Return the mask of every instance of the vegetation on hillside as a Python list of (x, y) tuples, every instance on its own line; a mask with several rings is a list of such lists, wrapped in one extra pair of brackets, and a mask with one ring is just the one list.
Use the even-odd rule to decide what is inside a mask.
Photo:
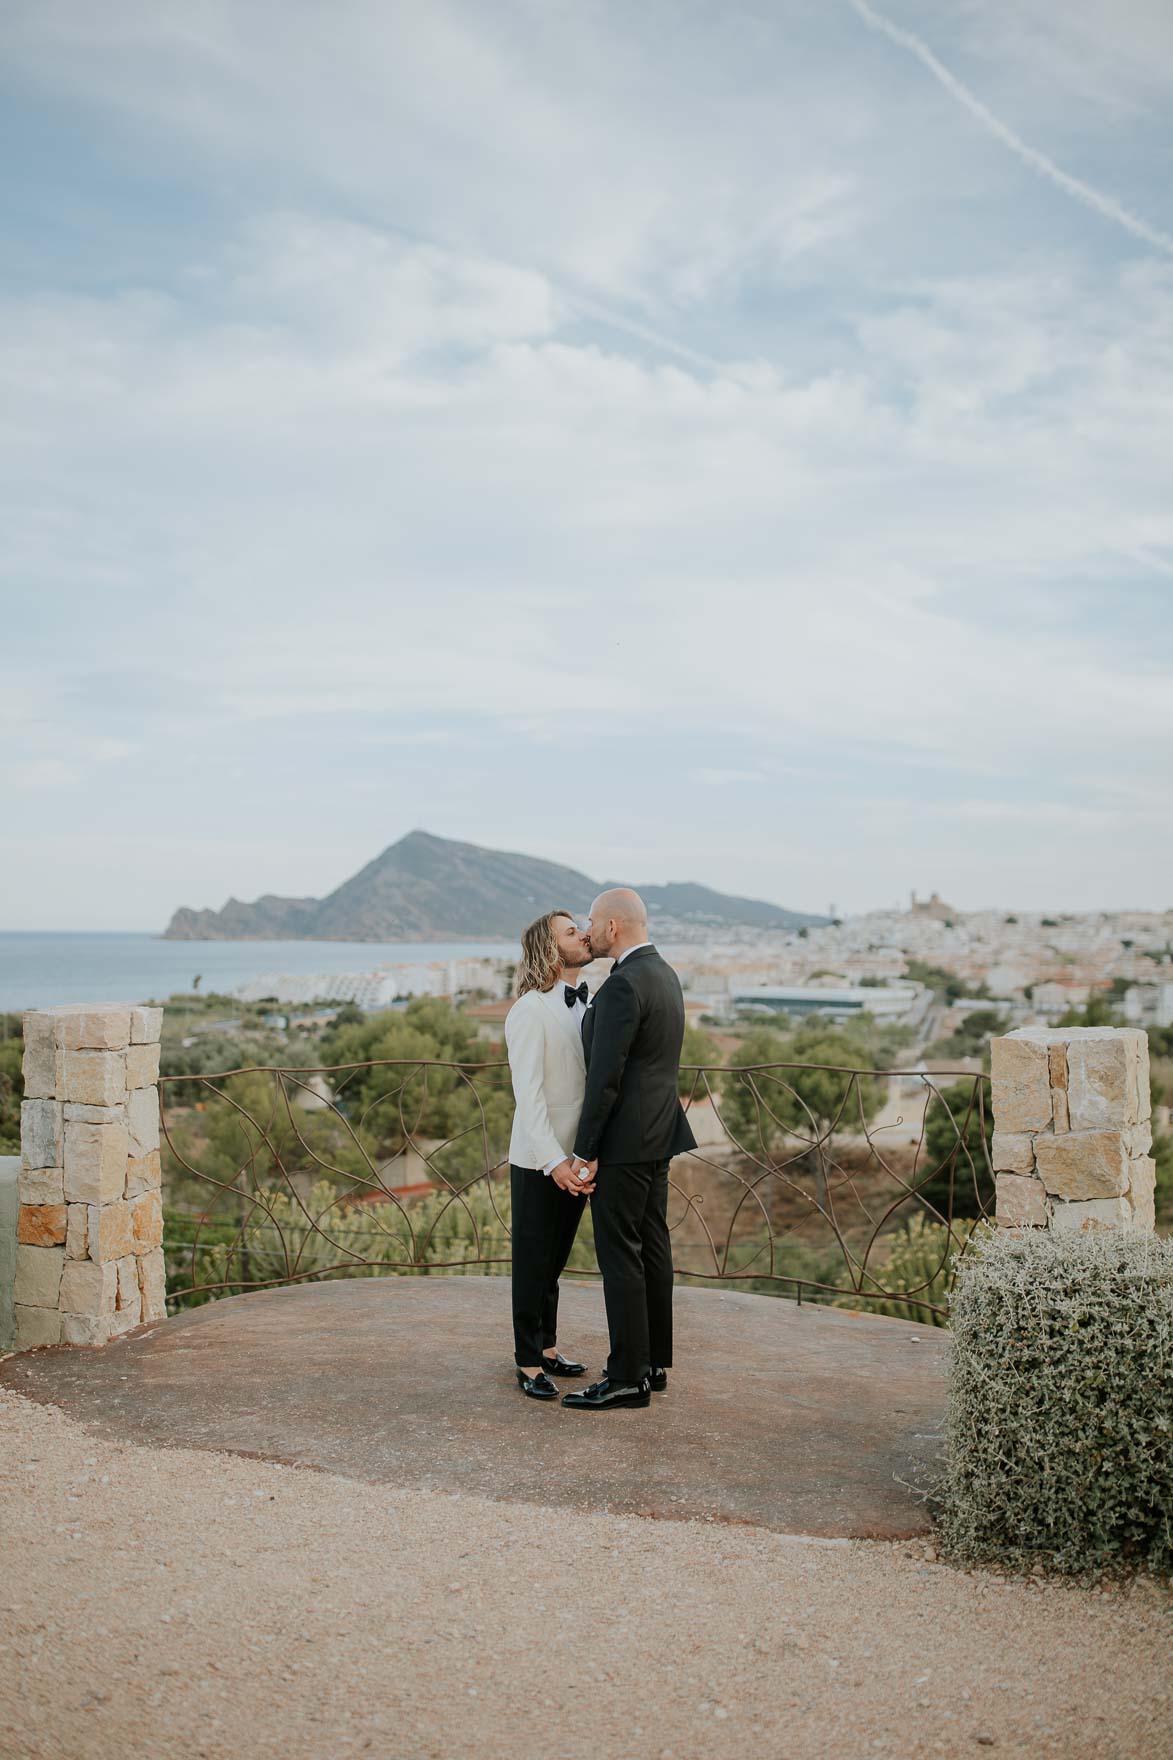
[[(477, 1024), (457, 1006), (424, 997), (372, 1016), (351, 1005), (301, 1009), (210, 994), (171, 998), (165, 1009), (162, 1069), (166, 1134), (164, 1152), (169, 1270), (191, 1283), (191, 1246), (232, 1248), (232, 1282), (255, 1283), (276, 1276), (341, 1274), (312, 1264), (314, 1204), (331, 1218), (323, 1251), (342, 1238), (381, 1236), (369, 1258), (386, 1270), (402, 1253), (403, 1210), (426, 1245), (423, 1265), (467, 1257), (461, 1231), (507, 1213), (507, 1152), (513, 1100), (500, 1041), (478, 1037)], [(687, 1028), (682, 1064), (724, 1069), (710, 1080), (721, 1115), (747, 1153), (743, 1176), (764, 1182), (737, 1216), (739, 1185), (717, 1169), (704, 1204), (682, 1214), (680, 1263), (744, 1274), (742, 1287), (831, 1301), (853, 1275), (818, 1206), (830, 1202), (854, 1252), (880, 1217), (880, 1235), (870, 1253), (889, 1299), (899, 1301), (917, 1255), (904, 1237), (915, 1214), (954, 1224), (954, 1237), (993, 1204), (984, 1142), (991, 1130), (988, 1102), (979, 1113), (972, 1081), (952, 1083), (927, 1103), (924, 1137), (914, 1167), (909, 1139), (887, 1123), (872, 1148), (865, 1139), (890, 1091), (888, 1082), (865, 1073), (899, 1064), (910, 1035), (862, 1015), (841, 1028), (819, 1020), (746, 1024), (734, 1039)], [(18, 1018), (0, 1016), (0, 1152), (18, 1152), (22, 1045)], [(1173, 1028), (1149, 1032), (1155, 1105), (1173, 1099)], [(1173, 1139), (1158, 1130), (1155, 1140), (1158, 1225), (1173, 1225)], [(1101, 1017), (1106, 999), (1095, 999), (1072, 1025)], [(434, 1187), (393, 1204), (386, 1189)], [(593, 1264), (587, 1231), (572, 1264)], [(326, 1077), (278, 1073), (326, 1067)], [(900, 1202), (900, 1180), (911, 1183), (915, 1195)], [(990, 1027), (979, 1010), (966, 1027)], [(734, 1222), (726, 1260), (722, 1230)], [(694, 1077), (684, 1075), (680, 1091), (691, 1094)], [(752, 1075), (760, 1065), (792, 1066)], [(760, 1166), (781, 1163), (782, 1177)]]
[[(679, 1086), (680, 1097), (686, 1100), (694, 1095), (698, 1098), (704, 1099), (708, 1091), (704, 1078), (698, 1078), (696, 1071), (699, 1066), (710, 1069), (723, 1063), (721, 1050), (712, 1036), (701, 1028), (690, 1023), (686, 1025), (681, 1057), (681, 1071)], [(708, 1081), (711, 1087), (713, 1079), (710, 1074)]]
[(0, 1018), (0, 1154), (8, 1155), (20, 1153), (20, 1106), (23, 1093), (23, 1081), (21, 1068), (23, 1053), (23, 1041), (19, 1017), (5, 1013)]
[(980, 1059), (987, 1070), (989, 1065), (989, 1043), (991, 1038), (1006, 1033), (1010, 1027), (1010, 1021), (993, 1008), (980, 1008), (972, 1011), (953, 1032), (930, 1046), (926, 1055), (933, 1060), (961, 1060)]
[[(414, 1275), (509, 1275), (511, 1208), (509, 1182), (479, 1183), (455, 1192), (440, 1189), (407, 1203), (387, 1197), (359, 1204), (344, 1201), (335, 1183), (323, 1178), (297, 1197), (281, 1185), (260, 1186), (252, 1195), (247, 1212), (234, 1219), (210, 1223), (171, 1209), (166, 1214), (168, 1293), (181, 1306), (197, 1306), (220, 1295), (294, 1280), (321, 1281), (341, 1276)], [(597, 1271), (589, 1209), (585, 1213), (568, 1264), (569, 1271)]]
[(1085, 1005), (1071, 1008), (1059, 1017), (1057, 1025), (1061, 1027), (1074, 1026), (1119, 1026), (1124, 1024), (1122, 1015), (1113, 1004), (1114, 997), (1106, 993), (1098, 993), (1089, 997)]
[(922, 960), (911, 958), (906, 961), (906, 980), (917, 982), (932, 990), (939, 1002), (950, 1003), (967, 998), (982, 999), (989, 998), (990, 992), (985, 982), (974, 985), (943, 968)]
[[(789, 1141), (795, 1148), (826, 1136), (832, 1129), (863, 1130), (882, 1102), (878, 1083), (851, 1075), (850, 1071), (869, 1068), (867, 1041), (847, 1031), (811, 1024), (785, 1037), (766, 1027), (748, 1031), (728, 1060), (729, 1075), (722, 1084), (721, 1114), (733, 1139), (749, 1153), (776, 1156)], [(771, 1070), (760, 1066), (797, 1064), (813, 1067)]]
[(993, 1122), (988, 1089), (973, 1080), (961, 1080), (932, 1093), (926, 1106), (921, 1171), (916, 1187), (919, 1199), (947, 1221), (956, 1217), (975, 1218), (993, 1211), (994, 1187), (989, 1158)]
[(948, 1323), (948, 1307), (960, 1258), (974, 1229), (988, 1230), (989, 1224), (973, 1221), (958, 1221), (950, 1228), (917, 1212), (892, 1237), (888, 1258), (865, 1284), (861, 1293), (837, 1297), (834, 1306), (860, 1310), (904, 1320), (945, 1327)]
[(478, 1039), (473, 1021), (445, 1001), (420, 997), (401, 1011), (380, 1014), (337, 1026), (324, 1037), (320, 1061), (333, 1065), (376, 1063), (377, 1067), (357, 1069), (336, 1084), (337, 1101), (371, 1153), (380, 1157), (399, 1153), (408, 1137), (441, 1144), (432, 1154), (433, 1166), (445, 1180), (455, 1181), (501, 1163), (506, 1155), (514, 1106), (507, 1072), (500, 1068), (501, 1048)]

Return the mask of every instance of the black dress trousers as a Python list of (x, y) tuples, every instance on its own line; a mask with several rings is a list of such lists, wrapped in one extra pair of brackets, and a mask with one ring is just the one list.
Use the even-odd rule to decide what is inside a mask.
[(603, 1281), (611, 1348), (606, 1373), (611, 1380), (632, 1385), (653, 1367), (666, 1368), (672, 1365), (672, 1310), (673, 1268), (667, 1213), (669, 1159), (652, 1162), (601, 1163), (591, 1204), (596, 1251)]
[(543, 1351), (553, 1349), (557, 1340), (558, 1281), (570, 1254), (586, 1201), (585, 1196), (566, 1193), (543, 1171), (511, 1166), (512, 1244), (512, 1298), (516, 1365), (528, 1368), (541, 1363)]

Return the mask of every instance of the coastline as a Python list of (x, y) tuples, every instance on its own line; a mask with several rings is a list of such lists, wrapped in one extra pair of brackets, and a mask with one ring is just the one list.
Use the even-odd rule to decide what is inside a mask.
[(11, 1013), (97, 996), (117, 1001), (156, 1001), (195, 990), (230, 994), (274, 975), (301, 980), (333, 975), (353, 979), (386, 969), (389, 977), (398, 969), (483, 961), (509, 962), (518, 956), (518, 945), (489, 938), (470, 941), (368, 942), (253, 939), (188, 941), (146, 932), (92, 931), (0, 931), (0, 1010)]

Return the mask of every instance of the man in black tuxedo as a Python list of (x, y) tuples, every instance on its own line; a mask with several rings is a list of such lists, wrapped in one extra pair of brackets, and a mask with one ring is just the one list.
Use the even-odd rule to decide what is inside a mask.
[(574, 1174), (591, 1195), (595, 1245), (602, 1275), (611, 1346), (604, 1379), (585, 1390), (564, 1396), (563, 1404), (577, 1409), (599, 1410), (649, 1405), (651, 1390), (664, 1391), (672, 1358), (672, 1259), (666, 1216), (670, 1158), (697, 1146), (677, 1095), (685, 1018), (680, 979), (648, 940), (646, 908), (636, 892), (618, 887), (602, 894), (592, 905), (589, 935), (594, 956), (614, 956), (611, 973), (587, 1010), (582, 1029), (587, 1069), (586, 1088), (574, 1146)]

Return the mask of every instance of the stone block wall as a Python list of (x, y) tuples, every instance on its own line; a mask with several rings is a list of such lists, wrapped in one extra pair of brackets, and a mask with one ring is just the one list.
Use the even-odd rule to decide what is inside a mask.
[(20, 1160), (17, 1156), (0, 1156), (0, 1354), (12, 1349), (14, 1330), (12, 1308), (12, 1285), (14, 1276), (17, 1223), (18, 1187)]
[(100, 1345), (144, 1322), (166, 1317), (157, 1077), (162, 1009), (106, 1003), (31, 1011), (24, 1016), (24, 1079), (15, 1278), (13, 1292), (16, 1349), (59, 1344)]
[(1152, 1143), (1148, 1041), (1143, 1030), (1127, 1028), (1023, 1028), (991, 1042), (993, 1124), (992, 1160), (996, 1178), (996, 1216), (1000, 1226), (1035, 1226), (1076, 1232), (1115, 1227), (1154, 1229), (1155, 1164), (1149, 1153)]

